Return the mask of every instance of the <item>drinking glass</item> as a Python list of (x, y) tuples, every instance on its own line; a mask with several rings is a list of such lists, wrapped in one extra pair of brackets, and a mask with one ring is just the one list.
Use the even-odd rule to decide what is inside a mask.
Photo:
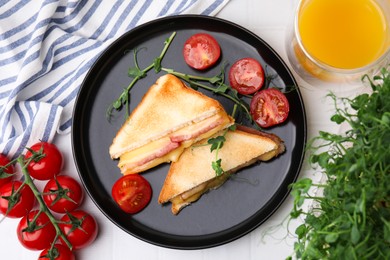
[(340, 85), (356, 85), (364, 75), (374, 76), (381, 68), (390, 65), (390, 0), (300, 0), (297, 4), (293, 19), (292, 26), (288, 29), (286, 37), (286, 49), (288, 58), (293, 69), (303, 80), (314, 86), (335, 84)]

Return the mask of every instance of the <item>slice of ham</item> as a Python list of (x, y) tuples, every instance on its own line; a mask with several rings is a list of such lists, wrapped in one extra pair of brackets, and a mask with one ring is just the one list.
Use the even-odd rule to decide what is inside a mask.
[(159, 149), (138, 161), (134, 162), (133, 166), (126, 165), (127, 167), (127, 168), (144, 165), (145, 164), (157, 158), (163, 157), (164, 156), (174, 150), (180, 146), (180, 143), (176, 142), (172, 142), (167, 145)]
[(170, 136), (170, 140), (173, 142), (181, 142), (195, 139), (201, 135), (219, 126), (224, 122), (223, 118), (219, 117), (219, 115), (218, 115), (217, 121), (215, 116), (211, 117), (200, 122), (199, 123), (188, 126), (174, 133)]
[(176, 142), (172, 142), (167, 136), (167, 138), (163, 138), (154, 142), (149, 144), (148, 147), (140, 148), (143, 150), (134, 151), (122, 155), (118, 164), (119, 168), (120, 168), (122, 173), (128, 172), (132, 172), (134, 169), (139, 167), (152, 161), (157, 158), (163, 157), (172, 151), (178, 148), (181, 144)]

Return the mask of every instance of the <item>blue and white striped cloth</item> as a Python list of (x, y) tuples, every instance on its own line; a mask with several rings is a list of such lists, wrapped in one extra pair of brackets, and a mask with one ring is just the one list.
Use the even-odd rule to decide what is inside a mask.
[(16, 156), (23, 152), (24, 148), (40, 140), (45, 141), (52, 141), (56, 133), (65, 134), (70, 132), (72, 111), (79, 88), (87, 72), (100, 53), (111, 43), (121, 35), (136, 26), (159, 17), (181, 14), (193, 14), (214, 15), (230, 0), (72, 0), (0, 0), (0, 152), (12, 156)]

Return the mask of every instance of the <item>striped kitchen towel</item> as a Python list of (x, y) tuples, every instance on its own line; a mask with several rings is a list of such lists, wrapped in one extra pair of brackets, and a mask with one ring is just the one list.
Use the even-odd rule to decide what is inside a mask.
[(56, 133), (65, 134), (70, 132), (74, 102), (80, 86), (87, 72), (98, 56), (107, 46), (124, 33), (138, 25), (159, 17), (181, 14), (192, 14), (215, 15), (230, 0), (92, 0), (43, 0), (39, 1), (23, 0), (0, 0), (0, 152), (12, 156), (16, 156), (23, 152), (24, 148), (39, 140), (46, 141), (52, 141)]

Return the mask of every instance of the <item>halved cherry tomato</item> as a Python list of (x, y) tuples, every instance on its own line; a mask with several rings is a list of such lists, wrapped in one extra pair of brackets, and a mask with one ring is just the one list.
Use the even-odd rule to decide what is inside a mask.
[(40, 180), (48, 180), (54, 177), (54, 175), (58, 175), (61, 171), (63, 164), (63, 157), (61, 153), (58, 148), (54, 144), (46, 142), (38, 142), (29, 148), (25, 156), (26, 159), (32, 157), (34, 153), (42, 154), (42, 156), (30, 162), (27, 169), (31, 177)]
[(36, 200), (34, 195), (31, 189), (28, 185), (24, 185), (19, 191), (19, 189), (22, 185), (22, 181), (16, 181), (16, 180), (7, 183), (0, 187), (0, 212), (8, 217), (13, 218), (20, 218), (24, 216), (32, 209), (34, 205)]
[[(0, 186), (8, 182), (10, 182), (15, 172), (15, 168), (14, 167), (10, 162), (9, 158), (5, 155), (4, 154), (0, 154)], [(6, 166), (8, 167), (5, 167)]]
[(123, 176), (115, 182), (112, 188), (112, 195), (115, 201), (123, 211), (127, 213), (134, 214), (144, 209), (151, 199), (152, 191), (150, 184), (145, 178), (138, 174), (129, 174)]
[(229, 79), (231, 87), (237, 90), (241, 94), (252, 94), (256, 92), (263, 86), (264, 82), (264, 71), (260, 63), (256, 60), (252, 58), (244, 58), (235, 62), (232, 66), (229, 72)]
[[(67, 238), (72, 245), (73, 246), (72, 250), (75, 250), (83, 248), (91, 244), (95, 239), (97, 235), (98, 231), (98, 226), (96, 221), (93, 216), (86, 212), (82, 210), (77, 210), (70, 212), (66, 213), (61, 219), (61, 223), (58, 225)], [(60, 236), (60, 240), (64, 245), (65, 243)]]
[(279, 90), (274, 88), (258, 91), (253, 97), (250, 106), (250, 112), (253, 118), (257, 124), (261, 127), (266, 128), (283, 122), (287, 119), (289, 112), (289, 103), (285, 95)]
[(206, 33), (199, 33), (193, 35), (189, 38), (185, 42), (183, 50), (183, 54), (185, 61), (190, 67), (201, 70), (207, 69), (216, 63), (220, 56), (221, 52), (220, 46), (214, 37)]
[(53, 211), (59, 213), (63, 213), (72, 211), (76, 209), (81, 203), (83, 199), (84, 195), (83, 190), (78, 182), (73, 178), (69, 176), (65, 175), (59, 175), (48, 181), (45, 186), (43, 190), (43, 198), (46, 205)]
[(42, 250), (49, 247), (53, 243), (56, 236), (56, 231), (53, 224), (48, 217), (44, 212), (40, 212), (37, 210), (32, 211), (21, 219), (17, 227), (17, 235), (19, 240), (22, 245), (28, 249), (33, 250)]
[(71, 250), (66, 246), (59, 244), (55, 244), (52, 248), (48, 248), (42, 251), (39, 256), (39, 260), (76, 260), (75, 256)]

